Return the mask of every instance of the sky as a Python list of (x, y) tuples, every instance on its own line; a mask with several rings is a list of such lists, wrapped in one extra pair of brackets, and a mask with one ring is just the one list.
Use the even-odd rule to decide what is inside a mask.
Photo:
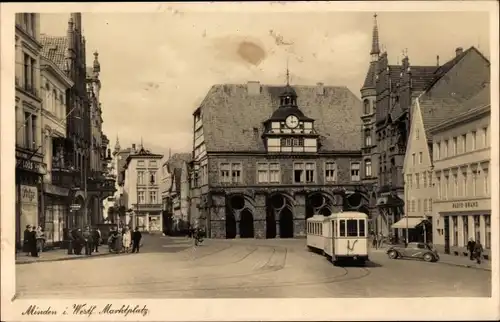
[[(322, 81), (325, 85), (347, 86), (357, 96), (369, 66), (372, 28), (374, 20), (372, 12), (185, 12), (169, 9), (164, 12), (128, 13), (82, 13), (83, 32), (87, 42), (87, 65), (91, 67), (94, 51), (98, 50), (101, 69), (101, 100), (104, 120), (103, 129), (113, 148), (118, 135), (122, 148), (143, 140), (145, 148), (157, 153), (191, 152), (192, 148), (192, 114), (213, 84), (244, 83), (251, 80), (267, 84), (284, 84), (287, 64), (289, 65), (291, 85), (312, 85)], [(403, 49), (407, 51), (411, 63), (418, 65), (434, 65), (439, 54), (441, 65), (455, 55), (455, 48), (475, 46), (489, 58), (489, 22), (487, 13), (475, 12), (377, 12), (377, 18), (381, 45), (387, 50), (390, 63), (394, 64), (400, 61)], [(69, 14), (41, 14), (41, 33), (57, 36), (65, 35)]]

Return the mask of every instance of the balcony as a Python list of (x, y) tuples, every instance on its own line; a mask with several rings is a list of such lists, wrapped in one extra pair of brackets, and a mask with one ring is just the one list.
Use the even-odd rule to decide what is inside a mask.
[(52, 185), (58, 186), (70, 189), (77, 188), (81, 188), (81, 180), (80, 171), (73, 168), (58, 168), (52, 167)]
[(115, 183), (115, 179), (104, 175), (102, 172), (92, 172), (88, 178), (87, 185), (87, 189), (90, 191), (97, 191), (106, 192), (110, 194), (114, 194), (116, 192)]

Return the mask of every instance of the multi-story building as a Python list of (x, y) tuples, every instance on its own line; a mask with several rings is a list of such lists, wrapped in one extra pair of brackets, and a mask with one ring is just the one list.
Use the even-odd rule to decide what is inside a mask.
[[(82, 32), (82, 24), (81, 13), (71, 13), (68, 23), (66, 36), (60, 37), (41, 35), (44, 56), (56, 64), (73, 83), (72, 87), (66, 90), (63, 99), (66, 105), (64, 116), (66, 125), (66, 134), (64, 138), (53, 139), (53, 149), (60, 152), (61, 156), (57, 156), (62, 161), (57, 168), (52, 168), (52, 184), (69, 189), (70, 193), (67, 197), (69, 212), (64, 220), (65, 228), (69, 229), (86, 225), (99, 223), (101, 218), (97, 215), (91, 215), (99, 212), (99, 200), (97, 196), (112, 193), (114, 183), (101, 175), (97, 176), (92, 172), (91, 159), (92, 153), (95, 149), (100, 154), (106, 154), (105, 140), (94, 145), (92, 133), (91, 110), (91, 98), (94, 106), (99, 105), (96, 101), (94, 89), (100, 90), (100, 82), (95, 89), (93, 81), (87, 82), (86, 69), (86, 42)], [(100, 68), (98, 61), (92, 72), (98, 74)], [(88, 91), (88, 84), (91, 84), (92, 91)], [(100, 128), (100, 124), (96, 124), (95, 128)]]
[(65, 99), (67, 108), (65, 112), (66, 124), (66, 137), (60, 140), (54, 141), (57, 149), (63, 149), (64, 168), (52, 168), (52, 178), (53, 184), (68, 188), (71, 192), (69, 197), (70, 211), (64, 221), (67, 228), (81, 227), (91, 222), (87, 216), (87, 180), (90, 170), (89, 166), (90, 136), (89, 103), (86, 88), (86, 81), (85, 68), (86, 64), (85, 53), (85, 40), (82, 34), (82, 22), (80, 13), (71, 13), (68, 23), (67, 36), (57, 37), (42, 34), (41, 39), (45, 56), (57, 64), (72, 81), (74, 85), (65, 92)]
[(18, 246), (22, 238), (21, 234), (26, 225), (40, 225), (43, 221), (43, 216), (42, 176), (46, 174), (46, 165), (43, 159), (42, 132), (42, 117), (41, 113), (42, 99), (40, 92), (40, 53), (42, 46), (40, 39), (39, 14), (29, 13), (18, 13), (15, 17), (15, 90), (16, 142), (15, 152), (16, 156), (16, 242)]
[[(489, 86), (486, 86), (490, 79), (489, 64), (488, 60), (473, 47), (461, 54), (448, 70), (445, 75), (430, 86), (413, 104), (411, 114), (411, 128), (406, 152), (404, 172), (405, 178), (405, 191), (406, 217), (394, 224), (392, 228), (399, 228), (404, 231), (409, 230), (409, 241), (420, 240), (431, 241), (436, 237), (435, 243), (442, 244), (438, 232), (437, 216), (433, 216), (433, 204), (441, 191), (441, 177), (434, 179), (433, 166), (443, 162), (437, 160), (434, 156), (441, 156), (440, 151), (432, 149), (433, 142), (441, 148), (441, 143), (435, 143), (441, 135), (434, 136), (430, 129), (440, 123), (465, 113), (474, 112), (475, 108), (484, 106), (489, 100)], [(463, 145), (461, 138), (457, 136), (444, 143), (447, 147), (445, 160), (449, 157), (457, 155), (461, 144)], [(458, 189), (460, 183), (451, 176), (454, 187)], [(458, 191), (453, 190), (453, 196), (459, 198)]]
[(345, 209), (364, 209), (366, 193), (361, 184), (361, 151), (360, 122), (362, 107), (358, 98), (345, 87), (324, 86), (321, 82), (315, 86), (278, 86), (262, 85), (258, 82), (249, 82), (245, 84), (232, 84), (214, 85), (194, 113), (193, 172), (191, 176), (192, 193), (191, 200), (192, 218), (207, 230), (208, 235), (214, 238), (255, 237), (260, 238), (289, 237), (305, 235), (305, 219), (318, 213), (327, 215)]
[(371, 203), (372, 225), (375, 231), (380, 232), (386, 235), (392, 234), (397, 237), (400, 233), (390, 228), (393, 224), (401, 219), (405, 212), (403, 167), (410, 129), (410, 109), (416, 98), (437, 82), (463, 57), (464, 53), (461, 48), (457, 48), (455, 57), (441, 66), (437, 56), (437, 63), (433, 66), (420, 66), (410, 65), (407, 53), (403, 53), (403, 58), (400, 65), (393, 65), (389, 64), (387, 52), (381, 53), (379, 45), (379, 33), (375, 14), (375, 23), (373, 31), (372, 48), (370, 53), (371, 61), (365, 81), (361, 90), (361, 96), (363, 103), (363, 132), (364, 138), (363, 157), (364, 165), (363, 182), (374, 184), (370, 199)]
[(103, 215), (107, 221), (114, 224), (118, 224), (121, 226), (129, 224), (130, 218), (126, 209), (123, 195), (124, 175), (124, 169), (128, 156), (136, 152), (135, 144), (133, 144), (131, 148), (121, 149), (118, 136), (117, 138), (111, 158), (107, 160), (107, 172), (110, 178), (115, 179), (114, 194), (103, 200)]
[(191, 220), (190, 203), (190, 169), (191, 153), (178, 153), (173, 155), (164, 163), (162, 181), (164, 182), (162, 196), (165, 214), (164, 219), (165, 228), (168, 233), (174, 233), (186, 229), (189, 225), (194, 224)]
[(486, 85), (483, 89), (471, 99), (453, 107), (453, 111), (462, 111), (448, 118), (440, 124), (429, 129), (433, 137), (434, 173), (434, 180), (437, 192), (433, 204), (433, 225), (433, 239), (438, 248), (445, 253), (461, 255), (467, 252), (466, 246), (469, 238), (481, 242), (485, 251), (485, 255), (489, 255), (491, 250), (491, 190), (490, 167), (491, 152), (490, 131), (490, 87)]
[(87, 94), (89, 98), (90, 114), (91, 144), (90, 149), (89, 166), (90, 170), (88, 178), (88, 184), (87, 188), (88, 196), (88, 206), (91, 224), (102, 223), (104, 220), (103, 201), (115, 193), (115, 182), (114, 178), (108, 176), (105, 170), (107, 161), (112, 156), (108, 152), (108, 147), (109, 141), (103, 132), (102, 127), (103, 120), (100, 99), (101, 82), (99, 77), (100, 71), (100, 64), (98, 58), (98, 53), (94, 51), (94, 57), (93, 66), (86, 69)]
[(44, 157), (44, 162), (47, 166), (47, 173), (44, 177), (43, 193), (44, 215), (44, 220), (43, 224), (47, 245), (59, 245), (63, 240), (63, 230), (65, 226), (65, 220), (68, 216), (70, 210), (68, 200), (70, 193), (70, 188), (58, 185), (52, 182), (53, 175), (52, 170), (59, 171), (59, 169), (64, 169), (64, 155), (62, 146), (57, 143), (66, 138), (66, 114), (67, 108), (65, 92), (73, 86), (72, 81), (57, 64), (49, 59), (46, 55), (48, 51), (42, 51), (40, 66), (41, 68), (41, 83), (43, 103), (42, 114), (42, 122), (43, 134), (42, 141)]
[(153, 153), (143, 148), (142, 143), (138, 152), (130, 154), (127, 158), (124, 167), (124, 175), (123, 194), (126, 210), (130, 209), (132, 213), (132, 219), (130, 225), (134, 230), (137, 226), (140, 230), (149, 232), (161, 231), (163, 227), (162, 220), (162, 205), (160, 197), (159, 184), (157, 176), (160, 167), (159, 163), (163, 155)]

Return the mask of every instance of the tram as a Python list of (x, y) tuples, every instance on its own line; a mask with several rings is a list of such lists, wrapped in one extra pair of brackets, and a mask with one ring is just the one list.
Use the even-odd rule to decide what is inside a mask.
[(349, 261), (353, 261), (364, 264), (369, 258), (368, 254), (369, 244), (367, 229), (367, 223), (368, 217), (365, 213), (349, 211), (332, 214), (329, 216), (315, 215), (307, 219), (307, 246), (310, 251), (314, 251), (322, 254), (334, 263)]

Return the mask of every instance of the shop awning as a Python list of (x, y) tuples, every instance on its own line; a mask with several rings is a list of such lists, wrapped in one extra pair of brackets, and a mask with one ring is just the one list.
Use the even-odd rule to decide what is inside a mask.
[(418, 226), (423, 222), (427, 220), (426, 219), (421, 217), (405, 217), (400, 220), (392, 225), (392, 228), (403, 229), (410, 228), (408, 229), (413, 229)]

